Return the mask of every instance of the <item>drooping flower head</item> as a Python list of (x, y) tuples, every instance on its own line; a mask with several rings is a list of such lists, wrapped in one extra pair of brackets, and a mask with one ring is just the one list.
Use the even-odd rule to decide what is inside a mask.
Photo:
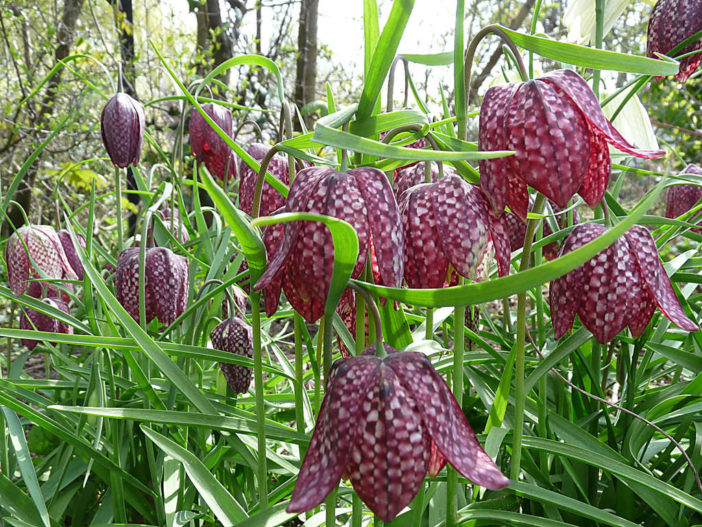
[(499, 275), (508, 275), (510, 254), (509, 241), (503, 220), (492, 214), (479, 188), (466, 182), (457, 175), (448, 175), (435, 183), (415, 185), (403, 193), (399, 201), (404, 240), (404, 278), (411, 288), (439, 288), (444, 286), (450, 266), (461, 276), (473, 278), (486, 250), (489, 240), (493, 243), (497, 257)]
[(11, 291), (17, 296), (26, 293), (36, 298), (42, 297), (42, 289), (46, 288), (50, 291), (56, 291), (55, 287), (48, 284), (44, 286), (38, 281), (29, 281), (42, 278), (42, 273), (49, 279), (67, 279), (74, 280), (78, 278), (65, 252), (61, 239), (52, 226), (41, 225), (25, 225), (14, 232), (7, 243), (5, 257), (8, 269), (8, 280)]
[[(675, 294), (669, 279), (659, 259), (656, 245), (650, 233), (642, 226), (635, 226), (613, 244), (593, 258), (577, 268), (552, 282), (550, 288), (550, 306), (555, 339), (560, 338), (572, 328), (576, 313), (582, 323), (600, 343), (610, 342), (621, 331), (628, 326), (633, 336), (638, 337), (643, 333), (657, 307), (673, 322), (685, 331), (697, 331), (698, 327), (684, 312)], [(577, 226), (566, 239), (561, 249), (561, 255), (566, 254), (588, 243), (607, 231), (606, 227), (598, 224), (586, 223)]]
[[(284, 212), (311, 212), (339, 218), (354, 226), (359, 242), (359, 255), (351, 277), (358, 277), (363, 270), (370, 245), (377, 258), (380, 281), (385, 285), (400, 287), (402, 276), (402, 234), (400, 219), (390, 185), (382, 171), (372, 168), (356, 168), (343, 173), (325, 167), (311, 167), (300, 170), (290, 189)], [(275, 225), (263, 232), (269, 258), (268, 267), (255, 286), (255, 291), (265, 288), (266, 310), (269, 316), (275, 311), (281, 287), (292, 306), (311, 324), (323, 315), (333, 269), (334, 249), (331, 235), (324, 224), (317, 222), (290, 222), (281, 227)]]
[[(71, 238), (69, 231), (65, 229), (61, 229), (57, 234), (59, 238), (67, 259), (78, 280), (83, 280), (84, 276), (84, 269), (75, 246)], [(82, 249), (86, 249), (86, 239), (82, 234), (76, 233), (76, 237)]]
[(515, 156), (480, 161), (481, 187), (491, 204), (495, 213), (501, 215), (506, 205), (522, 219), (526, 219), (529, 200), (527, 184), (541, 192), (563, 209), (577, 192), (591, 208), (601, 201), (609, 180), (611, 168), (608, 144), (637, 157), (654, 158), (664, 155), (663, 151), (637, 149), (627, 142), (605, 117), (596, 97), (585, 80), (572, 70), (556, 70), (534, 80), (491, 87), (486, 93), (481, 108), (479, 138), (479, 149), (483, 151), (498, 150), (514, 150)]
[[(240, 176), (239, 199), (239, 206), (245, 213), (252, 215), (254, 196), (258, 174), (244, 162), (240, 160), (239, 171)], [(262, 189), (259, 216), (267, 216), (285, 205), (286, 199), (268, 183), (264, 181)], [(289, 185), (288, 161), (281, 155), (275, 154), (268, 165), (268, 171), (285, 185)], [(254, 159), (260, 162), (272, 147), (259, 143), (252, 143), (247, 151)]]
[[(426, 182), (425, 169), (425, 162), (421, 161), (415, 164), (396, 171), (393, 182), (393, 191), (398, 202), (400, 197), (405, 191), (414, 186), (422, 184)], [(439, 177), (439, 171), (436, 165), (431, 165), (430, 182), (433, 183), (437, 181)], [(444, 175), (457, 175), (454, 168), (444, 164)]]
[(143, 105), (125, 93), (119, 92), (107, 103), (103, 109), (101, 117), (101, 132), (104, 145), (113, 164), (118, 167), (124, 168), (131, 164), (137, 165), (140, 158), (145, 128), (145, 114)]
[[(232, 150), (203, 117), (197, 109), (192, 109), (189, 130), (191, 150), (199, 163), (204, 163), (210, 173), (224, 181), (229, 179), (236, 169), (236, 162)], [(208, 103), (201, 106), (205, 112), (225, 133), (231, 137), (233, 133), (233, 121), (231, 111), (223, 106), (213, 103)]]
[[(226, 319), (216, 326), (209, 335), (214, 348), (247, 357), (253, 359), (253, 331), (251, 326), (237, 316)], [(252, 371), (250, 367), (220, 362), (220, 366), (228, 384), (235, 393), (246, 393), (251, 383)]]
[[(176, 255), (169, 249), (162, 247), (146, 248), (145, 259), (145, 312), (147, 324), (157, 317), (162, 324), (168, 325), (174, 322), (177, 317), (185, 311), (188, 299), (189, 275), (187, 259), (183, 256)], [(139, 267), (140, 247), (132, 247), (123, 250), (118, 259), (115, 281), (115, 296), (120, 303), (135, 320), (139, 321)]]
[[(649, 20), (647, 36), (647, 55), (656, 59), (656, 53), (667, 55), (673, 48), (698, 32), (702, 30), (702, 0), (659, 0), (654, 6)], [(696, 54), (681, 59), (679, 72), (675, 76), (678, 81), (683, 82), (696, 70), (702, 60), (702, 54)], [(687, 46), (680, 54), (702, 49), (702, 38)], [(664, 77), (656, 77), (660, 80)]]
[[(665, 216), (669, 218), (676, 218), (693, 208), (698, 201), (702, 198), (702, 186), (689, 184), (691, 185), (676, 185), (668, 188), (666, 198)], [(682, 173), (689, 174), (693, 174), (702, 176), (702, 167), (694, 164), (689, 164)], [(702, 228), (696, 228), (695, 232), (702, 232)]]
[[(20, 329), (69, 334), (73, 334), (73, 327), (50, 316), (32, 309), (26, 308), (20, 320)], [(42, 302), (66, 313), (70, 315), (70, 310), (67, 303), (59, 298), (50, 297), (41, 299)], [(28, 339), (22, 339), (22, 344), (32, 351), (38, 343), (38, 340)]]
[(400, 352), (387, 347), (388, 354), (383, 360), (374, 356), (375, 345), (361, 355), (336, 362), (332, 367), (317, 423), (288, 507), (287, 512), (304, 512), (318, 505), (336, 486), (343, 474), (347, 474), (356, 492), (369, 508), (384, 521), (391, 521), (416, 495), (430, 465), (432, 440), (438, 450), (458, 472), (475, 483), (490, 489), (501, 489), (510, 483), (482, 448), (451, 391), (425, 355), (417, 352)]

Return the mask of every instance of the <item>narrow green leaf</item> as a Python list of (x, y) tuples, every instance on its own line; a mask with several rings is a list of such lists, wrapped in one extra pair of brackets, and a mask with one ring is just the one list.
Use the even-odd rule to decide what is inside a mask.
[(284, 100), (284, 86), (279, 67), (275, 62), (264, 56), (251, 54), (247, 55), (241, 55), (227, 60), (216, 67), (205, 77), (198, 88), (198, 92), (210, 82), (226, 70), (239, 65), (259, 66), (267, 69), (275, 76), (277, 83), (277, 92), (278, 100), (282, 103)]
[(4, 474), (0, 473), (0, 506), (5, 509), (16, 518), (30, 526), (42, 525), (42, 519), (37, 512), (37, 509), (33, 505), (32, 501), (20, 488), (8, 478)]
[(380, 33), (378, 8), (376, 0), (364, 0), (363, 5), (364, 48), (364, 79), (368, 78), (372, 60), (378, 41)]
[(203, 463), (193, 454), (173, 441), (145, 426), (140, 426), (145, 435), (167, 454), (181, 462), (189, 478), (200, 494), (203, 499), (212, 510), (217, 519), (225, 526), (235, 526), (247, 518), (246, 511), (211, 473)]
[(426, 54), (402, 54), (408, 61), (428, 66), (446, 66), (451, 65), (454, 61), (454, 52), (440, 52), (442, 53)]

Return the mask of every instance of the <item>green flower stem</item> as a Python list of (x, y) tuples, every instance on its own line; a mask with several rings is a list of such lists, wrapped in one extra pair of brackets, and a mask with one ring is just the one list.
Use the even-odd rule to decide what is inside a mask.
[[(303, 321), (301, 316), (297, 313), (294, 314), (294, 334), (295, 356), (295, 377), (296, 381), (294, 385), (295, 414), (296, 418), (296, 427), (298, 432), (304, 433), (305, 429), (303, 405), (304, 382), (303, 379), (303, 360), (302, 327)], [(300, 459), (303, 457), (302, 447), (300, 447)]]
[(412, 506), (414, 519), (412, 525), (418, 526), (422, 525), (422, 518), (424, 509), (425, 487), (425, 483), (426, 482), (422, 481), (418, 493), (414, 499)]
[[(512, 457), (510, 479), (518, 480), (520, 472), (522, 439), (524, 421), (525, 399), (526, 395), (524, 382), (525, 372), (525, 348), (526, 326), (526, 291), (518, 294), (517, 319), (517, 338), (515, 344), (516, 349), (515, 368), (515, 421), (514, 425)], [(532, 243), (537, 225), (540, 219), (529, 219), (527, 223), (527, 229), (520, 266), (520, 272), (525, 271), (530, 266), (530, 256)], [(543, 208), (545, 197), (538, 192), (533, 209), (534, 214), (540, 214)]]
[[(332, 363), (332, 343), (333, 329), (332, 325), (333, 317), (333, 310), (323, 316), (321, 325), (323, 332), (323, 367), (325, 391), (329, 380), (329, 375)], [(335, 525), (336, 521), (336, 487), (325, 500), (326, 510), (326, 525)]]
[(425, 338), (428, 340), (432, 340), (434, 335), (433, 334), (433, 318), (434, 312), (432, 307), (426, 308), (425, 329)]
[(358, 495), (354, 491), (352, 498), (352, 512), (351, 523), (352, 527), (362, 527), (363, 505)]
[(278, 144), (275, 144), (266, 154), (260, 164), (260, 168), (257, 179), (254, 193), (252, 209), (252, 218), (258, 218), (260, 211), (260, 205), (263, 185), (268, 166), (273, 157), (278, 151)]
[(375, 343), (376, 345), (376, 356), (383, 359), (387, 354), (385, 350), (382, 335), (381, 317), (376, 303), (370, 293), (354, 282), (349, 282), (348, 287), (354, 290), (357, 294), (364, 298), (366, 304), (373, 318), (376, 329)]
[[(462, 305), (455, 307), (454, 314), (454, 350), (453, 373), (453, 384), (452, 388), (453, 394), (457, 401), (462, 407), (463, 391), (463, 366), (465, 346), (465, 313), (466, 307)], [(453, 468), (447, 467), (447, 509), (446, 526), (450, 527), (456, 524), (457, 506), (458, 474)], [(459, 285), (463, 285), (463, 278), (459, 278)]]
[(398, 62), (402, 61), (404, 68), (404, 97), (403, 108), (408, 107), (409, 81), (409, 63), (406, 57), (402, 55), (397, 55), (394, 60), (389, 71), (387, 89), (387, 99), (386, 110), (388, 113), (392, 111), (394, 100), (393, 101), (394, 90), (395, 70)]
[(255, 392), (256, 421), (258, 444), (258, 476), (259, 498), (260, 510), (265, 510), (268, 506), (267, 477), (267, 455), (264, 425), (265, 420), (264, 393), (262, 367), (261, 326), (260, 313), (260, 291), (251, 293), (252, 310), (254, 374)]
[[(595, 48), (600, 49), (602, 48), (603, 39), (603, 35), (605, 0), (596, 0), (595, 5), (596, 26), (595, 31)], [(599, 68), (593, 71), (593, 92), (599, 101), (599, 90), (601, 74)]]
[(122, 197), (121, 180), (120, 171), (119, 167), (115, 167), (115, 181), (116, 195), (117, 217), (117, 223), (118, 245), (117, 244), (118, 255), (122, 252), (123, 246), (123, 233), (122, 210)]
[[(537, 0), (534, 9), (534, 13), (532, 18), (532, 22), (530, 30), (530, 34), (533, 35), (536, 33), (537, 22), (538, 22), (542, 0)], [(533, 65), (533, 52), (529, 50), (529, 78), (534, 78)]]

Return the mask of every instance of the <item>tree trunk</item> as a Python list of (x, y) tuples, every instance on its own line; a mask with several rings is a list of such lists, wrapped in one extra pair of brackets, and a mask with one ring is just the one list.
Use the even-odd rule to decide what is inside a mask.
[[(318, 53), (317, 44), (318, 0), (302, 0), (299, 23), (297, 68), (296, 72), (295, 101), (299, 108), (315, 100), (316, 94), (317, 54)], [(312, 118), (308, 115), (305, 120), (308, 127), (312, 125)]]
[[(198, 64), (198, 72), (202, 75), (206, 74), (209, 70), (221, 64), (233, 56), (233, 43), (223, 23), (219, 0), (203, 0), (197, 9), (197, 44), (198, 54), (204, 57), (211, 56), (211, 64)], [(229, 81), (229, 70), (217, 78), (226, 85)]]
[[(25, 223), (23, 210), (29, 218), (31, 210), (32, 196), (37, 174), (37, 159), (26, 173), (13, 198), (19, 205), (11, 205), (7, 213), (8, 223), (4, 228), (3, 232), (19, 227)], [(66, 0), (64, 6), (60, 24), (57, 31), (57, 45), (54, 52), (55, 62), (68, 58), (74, 40), (76, 23), (80, 15), (84, 0)], [(38, 130), (44, 128), (50, 119), (57, 94), (63, 70), (59, 69), (57, 73), (46, 83), (46, 90), (38, 109), (34, 123), (34, 128)]]

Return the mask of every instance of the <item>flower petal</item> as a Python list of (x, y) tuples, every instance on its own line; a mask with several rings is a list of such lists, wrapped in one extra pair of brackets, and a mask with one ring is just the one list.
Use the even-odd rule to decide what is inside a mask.
[[(610, 143), (620, 150), (641, 158), (657, 158), (665, 155), (665, 151), (637, 149), (626, 140), (612, 125), (605, 116), (597, 99), (592, 90), (584, 79), (573, 70), (559, 69), (548, 73), (541, 78), (542, 81), (550, 83), (563, 93), (567, 95), (573, 104), (582, 111), (582, 116), (586, 118), (589, 124), (595, 127), (606, 139)], [(555, 200), (561, 207), (565, 205)]]
[[(676, 218), (688, 211), (702, 198), (702, 186), (689, 184), (690, 185), (676, 185), (668, 188), (666, 199), (666, 203), (665, 216), (669, 218)], [(689, 164), (681, 174), (693, 174), (702, 176), (702, 167), (694, 164)]]
[[(511, 216), (521, 223), (521, 220), (515, 215), (511, 213), (497, 217), (490, 209), (488, 216), (490, 235), (490, 239), (493, 245), (498, 268), (498, 276), (508, 276), (510, 271), (511, 247), (511, 243), (506, 223), (508, 216)], [(522, 243), (523, 245), (524, 234), (522, 237)]]
[(402, 352), (388, 355), (385, 362), (396, 374), (401, 384), (414, 398), (426, 429), (440, 451), (457, 471), (473, 482), (492, 490), (500, 489), (509, 484), (509, 480), (503, 475), (492, 460), (481, 447), (462, 410), (443, 379), (438, 374), (426, 356), (417, 352)]
[[(479, 161), (480, 177), (480, 186), (490, 203), (496, 215), (501, 215), (508, 201), (508, 194), (513, 194), (514, 207), (519, 210), (512, 210), (522, 217), (526, 218), (526, 200), (528, 200), (528, 192), (525, 184), (521, 182), (511, 168), (511, 161), (509, 157)], [(504, 126), (506, 110), (519, 84), (508, 84), (489, 88), (484, 97), (481, 106), (479, 125), (479, 137), (478, 146), (480, 151), (507, 150), (507, 143)], [(521, 194), (525, 194), (521, 201), (517, 199)]]
[(422, 418), (413, 399), (413, 394), (403, 387), (392, 369), (381, 362), (362, 396), (356, 441), (353, 445), (348, 467), (350, 481), (361, 499), (383, 521), (390, 522), (416, 495), (427, 471), (430, 455), (430, 440), (422, 425)]
[[(517, 171), (520, 178), (560, 206), (565, 207), (570, 199), (579, 189), (586, 173), (589, 156), (590, 132), (586, 121), (577, 109), (548, 83), (537, 80), (523, 83), (511, 101), (505, 117), (505, 130), (507, 149), (516, 151), (515, 159), (510, 161)], [(510, 208), (519, 215), (524, 216), (509, 202)]]
[(644, 332), (650, 321), (655, 311), (656, 305), (655, 301), (649, 292), (647, 287), (643, 287), (643, 284), (637, 284), (638, 288), (635, 305), (629, 307), (630, 313), (630, 317), (628, 322), (628, 326), (634, 338), (638, 338)]
[(487, 205), (480, 195), (479, 189), (466, 182), (458, 176), (446, 176), (438, 182), (432, 184), (430, 193), (437, 233), (444, 255), (459, 274), (467, 278), (475, 278), (476, 269), (484, 254), (489, 237), (489, 221), (487, 217)]
[(402, 283), (403, 271), (403, 234), (399, 212), (393, 193), (386, 176), (380, 170), (372, 168), (360, 168), (350, 170), (348, 174), (354, 177), (358, 188), (364, 200), (367, 211), (368, 223), (383, 284), (392, 287), (400, 287)]
[(337, 484), (348, 463), (353, 446), (357, 440), (358, 426), (358, 417), (361, 410), (361, 397), (367, 393), (372, 373), (380, 364), (380, 359), (370, 356), (359, 356), (337, 362), (332, 366), (328, 384), (315, 429), (293, 491), (290, 502), (286, 510), (293, 513), (306, 511), (318, 505), (333, 489)]
[[(167, 248), (157, 247), (147, 250), (145, 265), (146, 289), (147, 299), (151, 306), (152, 314), (157, 317), (162, 324), (169, 325), (175, 321), (177, 317), (186, 310), (188, 298), (189, 276), (187, 258), (175, 254)], [(138, 273), (138, 255), (136, 265)]]
[[(233, 317), (224, 320), (214, 328), (210, 334), (213, 348), (247, 357), (253, 359), (253, 331), (251, 326), (237, 317)], [(252, 369), (248, 367), (229, 363), (220, 362), (220, 366), (228, 384), (235, 393), (246, 393), (250, 385), (252, 376)]]
[[(240, 160), (239, 167), (240, 178), (239, 199), (239, 207), (248, 214), (252, 214), (254, 196), (258, 175), (249, 165)], [(286, 199), (268, 183), (264, 181), (262, 189), (260, 208), (259, 216), (266, 216), (286, 204)], [(268, 172), (287, 185), (289, 184), (289, 173), (287, 160), (283, 156), (275, 154), (268, 165)], [(259, 143), (252, 143), (247, 151), (255, 160), (261, 161), (272, 147)]]
[[(416, 164), (397, 171), (392, 186), (394, 194), (398, 202), (402, 194), (408, 189), (412, 187), (426, 182), (425, 171), (425, 162), (421, 161)], [(433, 163), (431, 166), (431, 182), (437, 182), (439, 174), (438, 167)], [(454, 168), (444, 164), (444, 175), (457, 174)]]
[(579, 189), (578, 193), (590, 207), (594, 207), (601, 201), (603, 197), (610, 179), (611, 169), (611, 164), (609, 148), (603, 136), (599, 134), (591, 134), (590, 139), (590, 158), (587, 172)]
[(630, 244), (633, 256), (640, 269), (641, 278), (648, 288), (649, 292), (665, 316), (681, 328), (687, 331), (696, 331), (700, 328), (687, 317), (679, 302), (668, 277), (659, 258), (656, 245), (650, 233), (644, 228), (640, 226), (634, 226), (625, 235)]
[(403, 242), (404, 248), (404, 277), (410, 288), (438, 288), (443, 287), (448, 269), (449, 263), (439, 244), (431, 198), (432, 184), (423, 184), (411, 188), (403, 194), (400, 209), (404, 234)]
[[(124, 309), (131, 315), (134, 320), (139, 320), (139, 247), (131, 247), (123, 250), (118, 259), (114, 282), (115, 284), (115, 296)], [(145, 303), (147, 323), (152, 319), (150, 304), (145, 299)]]
[(282, 286), (287, 299), (295, 310), (309, 323), (313, 323), (320, 319), (324, 313), (326, 300), (327, 299), (316, 296), (305, 288), (303, 283), (299, 278), (296, 273), (299, 268), (291, 264), (288, 268), (282, 279)]
[[(667, 54), (677, 45), (702, 29), (702, 0), (659, 0), (654, 7), (649, 20), (647, 46), (647, 56), (656, 58), (655, 53)], [(698, 54), (681, 59), (679, 72), (675, 76), (678, 81), (685, 82), (698, 66), (702, 60), (702, 55)], [(702, 48), (702, 38), (683, 49), (682, 53), (687, 53)]]

